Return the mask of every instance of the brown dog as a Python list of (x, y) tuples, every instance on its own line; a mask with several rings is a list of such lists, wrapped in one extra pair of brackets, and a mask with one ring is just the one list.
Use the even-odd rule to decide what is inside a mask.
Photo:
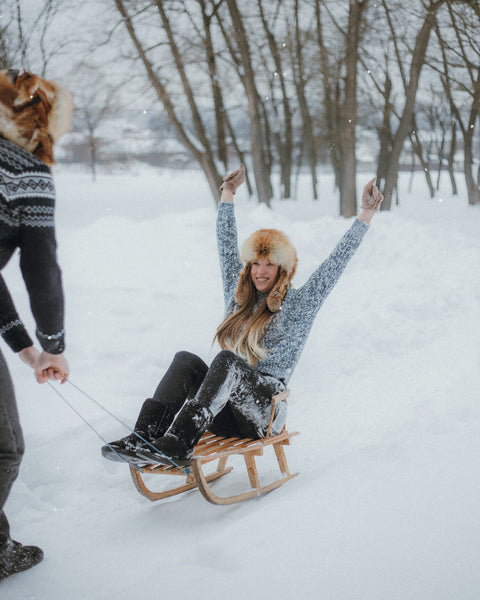
[(21, 72), (13, 70), (0, 71), (0, 135), (17, 144), (49, 165), (55, 163), (53, 148), (54, 143), (70, 128), (73, 109), (73, 102), (70, 93), (62, 86), (56, 82), (48, 81), (28, 72)]

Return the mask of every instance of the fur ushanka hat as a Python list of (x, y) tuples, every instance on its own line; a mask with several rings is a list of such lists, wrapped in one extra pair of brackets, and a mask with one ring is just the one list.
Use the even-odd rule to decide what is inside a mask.
[(0, 135), (13, 142), (34, 155), (48, 165), (55, 163), (53, 147), (59, 138), (69, 130), (71, 124), (73, 108), (73, 103), (71, 95), (63, 86), (53, 81), (49, 81), (29, 72), (11, 69), (0, 71)]
[(240, 307), (246, 303), (248, 295), (248, 281), (247, 268), (248, 264), (260, 257), (268, 258), (274, 264), (279, 265), (279, 278), (267, 297), (267, 306), (273, 312), (277, 312), (281, 307), (285, 295), (290, 286), (293, 277), (295, 273), (298, 261), (296, 251), (288, 237), (280, 231), (273, 229), (262, 229), (255, 232), (246, 239), (241, 249), (241, 258), (247, 264), (240, 273), (235, 295), (235, 302)]

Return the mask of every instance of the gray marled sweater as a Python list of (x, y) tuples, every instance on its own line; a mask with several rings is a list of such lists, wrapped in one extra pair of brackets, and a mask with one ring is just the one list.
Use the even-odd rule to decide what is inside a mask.
[[(257, 363), (255, 368), (280, 380), (287, 384), (298, 361), (315, 318), (324, 301), (340, 277), (348, 262), (355, 252), (369, 228), (367, 224), (356, 219), (350, 228), (344, 235), (332, 253), (313, 273), (305, 284), (299, 289), (290, 288), (285, 295), (281, 310), (274, 314), (263, 339), (263, 345), (269, 352), (266, 358)], [(243, 266), (239, 255), (236, 224), (233, 203), (223, 201), (219, 206), (217, 218), (217, 240), (223, 283), (226, 312), (230, 312), (234, 307), (234, 296), (239, 274)]]

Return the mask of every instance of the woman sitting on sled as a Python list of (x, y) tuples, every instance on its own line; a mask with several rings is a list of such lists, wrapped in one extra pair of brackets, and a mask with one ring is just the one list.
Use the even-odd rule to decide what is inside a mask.
[[(257, 438), (265, 437), (271, 416), (272, 397), (285, 389), (299, 358), (316, 315), (368, 230), (368, 225), (384, 199), (372, 179), (363, 190), (362, 211), (331, 254), (299, 289), (290, 288), (297, 264), (296, 252), (287, 236), (275, 229), (262, 229), (252, 234), (245, 242), (239, 256), (233, 198), (237, 189), (245, 180), (244, 166), (225, 177), (217, 217), (217, 238), (227, 315), (214, 336), (222, 348), (209, 367), (197, 356), (188, 352), (178, 352), (151, 399), (144, 401), (133, 433), (102, 448), (103, 457), (112, 460), (125, 460), (139, 466), (154, 463), (189, 465), (195, 445), (207, 429), (217, 435)], [(271, 430), (272, 436), (282, 431), (286, 418), (286, 401), (277, 406)]]

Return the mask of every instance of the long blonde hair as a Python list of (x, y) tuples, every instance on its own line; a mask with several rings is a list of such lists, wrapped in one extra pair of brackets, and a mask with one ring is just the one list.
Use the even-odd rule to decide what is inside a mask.
[(242, 306), (230, 313), (218, 327), (214, 340), (218, 340), (220, 347), (224, 350), (230, 350), (245, 357), (253, 367), (269, 353), (262, 345), (262, 340), (273, 313), (267, 306), (267, 296), (253, 313), (253, 309), (257, 301), (256, 289), (251, 278), (251, 262), (245, 266), (244, 279), (247, 288), (246, 301)]

